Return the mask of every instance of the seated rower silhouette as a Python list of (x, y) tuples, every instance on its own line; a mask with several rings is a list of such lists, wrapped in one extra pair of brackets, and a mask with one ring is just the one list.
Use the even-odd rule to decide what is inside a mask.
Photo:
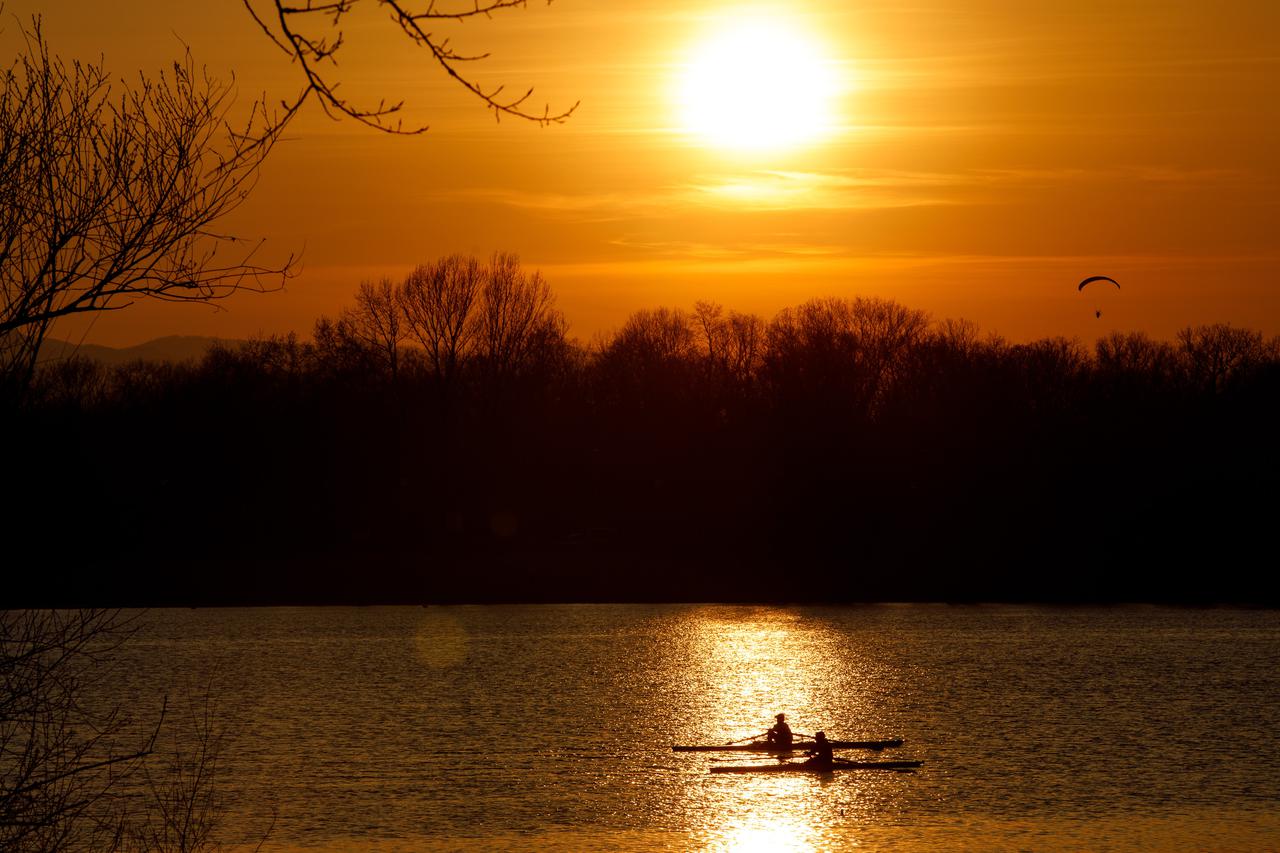
[(821, 768), (833, 768), (834, 758), (831, 744), (827, 739), (824, 731), (819, 731), (815, 733), (815, 743), (813, 749), (809, 751), (810, 756), (804, 765)]
[(776, 722), (774, 726), (767, 731), (767, 739), (769, 744), (787, 748), (791, 747), (793, 740), (793, 735), (791, 730), (785, 719), (785, 714), (780, 713), (776, 715)]

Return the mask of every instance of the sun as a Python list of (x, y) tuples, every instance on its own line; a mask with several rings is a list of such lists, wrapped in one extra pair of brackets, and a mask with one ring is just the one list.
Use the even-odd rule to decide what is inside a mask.
[(838, 81), (833, 64), (826, 56), (821, 41), (778, 18), (758, 18), (736, 22), (719, 30), (695, 47), (678, 83), (678, 100), (683, 130), (695, 138), (719, 149), (746, 152), (775, 151), (812, 143), (828, 136), (835, 126), (834, 104)]

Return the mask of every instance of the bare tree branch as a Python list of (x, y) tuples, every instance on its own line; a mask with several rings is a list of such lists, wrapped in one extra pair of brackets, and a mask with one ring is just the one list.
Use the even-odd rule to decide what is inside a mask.
[[(251, 0), (242, 0), (244, 6), (262, 32), (300, 67), (306, 87), (294, 100), (282, 103), (283, 113), (275, 119), (279, 128), (288, 123), (308, 98), (314, 94), (328, 116), (335, 118), (348, 117), (381, 131), (397, 134), (421, 134), (430, 128), (427, 124), (405, 126), (399, 115), (404, 107), (404, 100), (360, 105), (338, 93), (340, 81), (336, 79), (337, 55), (344, 44), (343, 19), (360, 0), (272, 0), (271, 14), (262, 14)], [(411, 43), (427, 51), (432, 61), (456, 82), (480, 100), (498, 118), (508, 116), (545, 125), (565, 122), (577, 109), (579, 102), (555, 113), (547, 103), (540, 112), (527, 108), (534, 91), (533, 87), (516, 97), (505, 97), (503, 84), (488, 89), (460, 70), (461, 65), (489, 58), (489, 53), (467, 54), (454, 50), (449, 39), (427, 29), (434, 23), (461, 23), (473, 18), (491, 18), (494, 14), (527, 6), (526, 0), (473, 0), (469, 3), (445, 4), (432, 0), (415, 10), (407, 0), (377, 0)], [(316, 19), (327, 29), (325, 36), (308, 35), (307, 24)]]
[(398, 377), (399, 349), (407, 334), (401, 310), (397, 286), (388, 278), (383, 277), (377, 284), (367, 281), (361, 283), (356, 295), (356, 305), (354, 309), (344, 309), (339, 320), (339, 326), (352, 338), (377, 353), (384, 359), (393, 384)]
[(122, 82), (117, 93), (102, 63), (67, 63), (51, 54), (37, 17), (25, 33), (25, 51), (0, 77), (0, 380), (25, 384), (40, 344), (53, 321), (74, 314), (121, 309), (141, 298), (209, 303), (241, 290), (277, 290), (293, 271), (293, 257), (277, 267), (256, 260), (261, 242), (241, 247), (242, 240), (216, 230), (216, 223), (237, 208), (253, 189), (262, 162), (278, 139), (281, 123), (269, 119), (265, 105), (256, 102), (242, 125), (229, 124), (234, 88), (212, 78), (187, 55), (154, 80), (140, 74), (132, 84)]
[(484, 278), (484, 271), (478, 258), (452, 255), (429, 264), (417, 266), (406, 278), (399, 292), (399, 300), (409, 333), (425, 349), (434, 375), (449, 387), (455, 382), (463, 360), (470, 352), (475, 323), (469, 320), (477, 303)]
[(111, 819), (111, 797), (116, 785), (148, 754), (155, 735), (143, 748), (118, 752), (115, 748), (125, 722), (117, 710), (97, 711), (84, 707), (83, 697), (96, 680), (107, 676), (104, 664), (132, 633), (130, 620), (111, 610), (0, 612), (0, 847), (5, 850), (110, 849), (114, 831)]

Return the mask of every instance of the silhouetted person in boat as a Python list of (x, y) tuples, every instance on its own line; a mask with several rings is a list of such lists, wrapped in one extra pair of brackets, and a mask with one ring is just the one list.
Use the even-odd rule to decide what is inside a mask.
[(818, 731), (815, 735), (815, 742), (813, 748), (809, 753), (810, 757), (804, 764), (811, 766), (830, 768), (835, 763), (831, 744), (827, 739), (824, 731)]
[(768, 743), (783, 747), (791, 747), (793, 740), (793, 735), (791, 730), (785, 719), (785, 714), (780, 713), (776, 715), (776, 722), (774, 726), (768, 730), (767, 735)]

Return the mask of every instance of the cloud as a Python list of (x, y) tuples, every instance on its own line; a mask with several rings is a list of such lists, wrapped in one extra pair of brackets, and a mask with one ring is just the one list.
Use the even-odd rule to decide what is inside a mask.
[(843, 209), (874, 209), (953, 204), (957, 201), (946, 196), (940, 191), (956, 182), (949, 176), (938, 174), (881, 171), (871, 172), (830, 172), (757, 171), (739, 174), (710, 176), (696, 180), (685, 188), (686, 200), (690, 203), (717, 208), (838, 210)]
[(663, 219), (693, 210), (712, 210), (723, 213), (777, 211), (867, 211), (929, 206), (987, 205), (1005, 203), (1019, 198), (1018, 191), (1039, 191), (1047, 188), (1096, 185), (1111, 191), (1118, 186), (1137, 183), (1168, 188), (1257, 186), (1268, 178), (1240, 170), (1220, 168), (1181, 168), (1170, 166), (1136, 166), (1099, 169), (1063, 168), (1011, 169), (976, 169), (951, 172), (857, 169), (816, 171), (754, 170), (695, 175), (686, 183), (648, 190), (601, 192), (546, 192), (500, 189), (462, 190), (457, 195), (521, 209), (542, 212), (581, 221), (613, 221), (643, 219)]
[(637, 252), (653, 257), (677, 257), (716, 261), (759, 260), (764, 258), (775, 259), (805, 259), (834, 257), (847, 254), (847, 247), (831, 244), (777, 242), (769, 243), (746, 241), (735, 243), (715, 243), (673, 240), (656, 240), (628, 237), (623, 237), (611, 241), (611, 245), (632, 253)]
[(746, 212), (776, 210), (865, 210), (958, 203), (942, 194), (942, 189), (959, 184), (953, 175), (881, 171), (860, 173), (753, 170), (749, 171), (695, 175), (687, 183), (634, 192), (609, 192), (555, 193), (493, 189), (460, 191), (459, 195), (523, 209), (561, 214), (577, 219), (602, 221), (644, 217), (664, 218), (674, 212), (702, 209)]

